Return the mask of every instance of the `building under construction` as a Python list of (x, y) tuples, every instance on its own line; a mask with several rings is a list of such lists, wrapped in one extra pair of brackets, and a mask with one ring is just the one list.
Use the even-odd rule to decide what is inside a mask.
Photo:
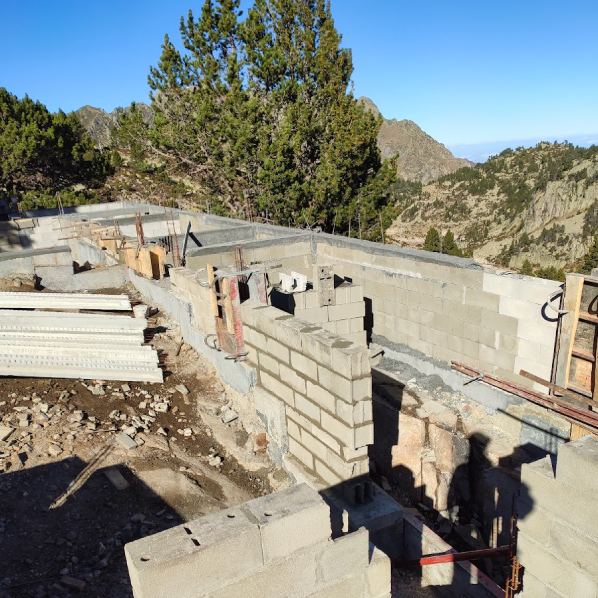
[[(83, 380), (89, 388), (124, 385), (123, 405), (131, 400), (131, 382), (147, 385), (136, 396), (149, 414), (103, 430), (124, 452), (114, 471), (151, 438), (159, 412), (172, 413), (174, 403), (156, 397), (176, 372), (168, 363), (185, 345), (198, 362), (207, 363), (235, 401), (222, 406), (215, 419), (253, 441), (252, 450), (287, 477), (287, 483), (244, 500), (223, 501), (201, 517), (180, 510), (163, 530), (147, 527), (136, 537), (118, 536), (115, 545), (125, 552), (128, 576), (121, 586), (137, 598), (188, 598), (268, 595), (272, 598), (333, 597), (378, 598), (426, 595), (598, 598), (598, 500), (594, 495), (598, 473), (598, 415), (595, 410), (598, 309), (598, 278), (569, 273), (565, 284), (485, 267), (476, 261), (311, 231), (286, 228), (143, 204), (124, 202), (33, 213), (0, 225), (0, 377)], [(19, 455), (36, 451), (33, 440), (18, 440), (20, 421), (33, 422), (38, 409), (15, 405), (0, 427), (0, 485), (13, 487), (29, 466)], [(90, 591), (101, 568), (78, 573), (77, 564), (55, 572), (55, 580), (39, 586), (0, 572), (0, 596), (47, 596)], [(194, 408), (188, 398), (159, 436), (170, 454), (202, 433), (178, 415)], [(176, 342), (164, 349), (150, 345), (151, 336), (176, 327)], [(159, 310), (161, 326), (153, 326), (150, 313)], [(215, 452), (205, 458), (221, 467)], [(62, 500), (77, 501), (75, 489)], [(108, 400), (98, 390), (97, 403)]]

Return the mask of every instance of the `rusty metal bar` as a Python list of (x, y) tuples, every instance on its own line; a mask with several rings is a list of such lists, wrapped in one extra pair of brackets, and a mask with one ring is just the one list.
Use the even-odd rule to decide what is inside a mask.
[[(581, 397), (574, 393), (566, 389), (551, 383), (531, 373), (524, 370), (520, 370), (519, 374), (523, 377), (542, 385), (561, 395), (566, 398), (561, 400), (575, 408), (578, 406), (574, 402), (585, 404), (592, 407), (596, 406), (596, 402), (593, 401), (584, 397)], [(567, 401), (568, 397), (572, 401)]]
[(474, 377), (484, 375), (481, 381), (505, 391), (557, 412), (562, 415), (570, 421), (572, 420), (577, 424), (582, 424), (593, 433), (598, 433), (598, 416), (590, 411), (582, 411), (574, 408), (555, 397), (544, 395), (536, 392), (512, 382), (508, 382), (487, 373), (458, 362), (451, 362), (452, 368), (464, 374)]
[(407, 561), (393, 561), (393, 568), (400, 569), (418, 567), (445, 563), (467, 561), (471, 561), (504, 556), (509, 556), (511, 551), (510, 545), (500, 546), (500, 547), (460, 552), (446, 553), (422, 556), (421, 558)]

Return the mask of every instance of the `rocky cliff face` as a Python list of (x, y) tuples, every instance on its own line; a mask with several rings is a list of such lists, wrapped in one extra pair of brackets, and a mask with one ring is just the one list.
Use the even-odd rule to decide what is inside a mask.
[(457, 172), (424, 186), (422, 191), (403, 198), (404, 211), (401, 218), (387, 232), (387, 237), (412, 246), (422, 246), (428, 228), (434, 227), (445, 233), (448, 228), (453, 232), (461, 248), (473, 250), (475, 258), (501, 266), (519, 269), (527, 259), (535, 267), (575, 267), (598, 232), (598, 148), (577, 148), (563, 144), (545, 144), (530, 149), (508, 150), (471, 170)]
[[(474, 165), (466, 159), (455, 158), (447, 148), (427, 134), (416, 124), (409, 120), (384, 120), (378, 135), (378, 146), (384, 159), (388, 159), (398, 154), (397, 171), (397, 177), (426, 184), (444, 175), (454, 172), (460, 168)], [(380, 114), (376, 105), (368, 98), (362, 97), (358, 101), (364, 105), (367, 110)]]
[[(85, 106), (74, 112), (83, 126), (95, 142), (97, 147), (101, 149), (110, 145), (112, 132), (117, 125), (120, 114), (127, 112), (130, 108), (117, 108), (110, 113), (98, 108), (90, 106)], [(151, 107), (143, 103), (137, 103), (136, 106), (141, 111), (145, 121), (150, 123), (153, 118), (153, 111)]]

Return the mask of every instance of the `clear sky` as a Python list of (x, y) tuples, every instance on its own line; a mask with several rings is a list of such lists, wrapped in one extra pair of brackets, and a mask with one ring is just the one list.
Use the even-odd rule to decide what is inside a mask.
[[(332, 0), (333, 15), (346, 47), (353, 49), (355, 94), (369, 96), (387, 118), (411, 119), (437, 140), (451, 145), (537, 137), (551, 139), (598, 132), (598, 4), (597, 0), (409, 0)], [(202, 0), (57, 0), (0, 0), (1, 43), (0, 60), (0, 85), (19, 96), (26, 94), (45, 103), (52, 110), (72, 110), (86, 104), (108, 109), (148, 99), (147, 76), (149, 65), (157, 62), (164, 33), (168, 32), (174, 41), (178, 40), (178, 20), (191, 7), (198, 15)]]

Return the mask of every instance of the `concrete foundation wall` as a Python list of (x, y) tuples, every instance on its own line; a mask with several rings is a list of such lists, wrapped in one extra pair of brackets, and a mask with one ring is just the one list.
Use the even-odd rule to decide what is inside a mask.
[(273, 598), (391, 598), (390, 559), (368, 543), (368, 531), (363, 529), (332, 539), (329, 508), (316, 491), (303, 484), (199, 519), (126, 545), (125, 552), (135, 598), (197, 598), (209, 596), (215, 598), (255, 598), (266, 596)]
[(289, 453), (301, 462), (305, 468), (331, 485), (369, 472), (367, 446), (373, 442), (371, 371), (368, 350), (271, 306), (265, 306), (255, 301), (247, 301), (242, 306), (243, 328), (249, 363), (258, 369), (258, 388), (268, 397), (268, 404), (274, 404), (285, 413)]
[(598, 475), (598, 437), (587, 436), (559, 447), (555, 471), (552, 461), (549, 457), (523, 467), (521, 477), (521, 497), (518, 503), (518, 559), (525, 568), (522, 598), (595, 598), (598, 594), (598, 532), (596, 486)]

